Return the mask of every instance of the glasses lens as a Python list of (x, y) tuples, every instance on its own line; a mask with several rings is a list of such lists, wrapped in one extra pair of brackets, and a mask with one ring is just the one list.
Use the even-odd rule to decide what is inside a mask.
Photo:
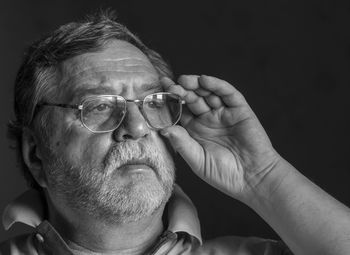
[(115, 96), (103, 96), (89, 99), (84, 101), (83, 105), (82, 114), (82, 120), (86, 127), (88, 127), (91, 131), (95, 131), (100, 132), (113, 130), (113, 129), (117, 128), (123, 119), (126, 109), (126, 104), (125, 100), (121, 97)]
[(144, 99), (143, 110), (150, 124), (154, 128), (161, 129), (167, 127), (169, 127), (177, 123), (180, 118), (182, 109), (181, 98), (175, 94), (167, 93), (155, 93), (157, 94), (152, 94), (148, 96)]

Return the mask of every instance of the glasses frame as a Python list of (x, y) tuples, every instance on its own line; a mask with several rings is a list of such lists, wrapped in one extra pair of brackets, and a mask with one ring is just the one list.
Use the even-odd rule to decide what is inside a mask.
[[(163, 128), (157, 128), (152, 125), (147, 117), (147, 116), (143, 109), (145, 98), (160, 95), (170, 95), (174, 96), (178, 98), (180, 103), (180, 113), (176, 121), (171, 126), (176, 125), (180, 119), (182, 114), (182, 106), (185, 102), (179, 95), (169, 92), (156, 92), (158, 93), (153, 93), (145, 96), (143, 100), (137, 99), (131, 100), (133, 99), (126, 99), (119, 95), (93, 95), (87, 97), (78, 104), (74, 104), (48, 103), (45, 102), (38, 105), (38, 107), (43, 106), (53, 106), (67, 108), (76, 109), (80, 111), (80, 120), (84, 127), (93, 133), (105, 133), (112, 132), (118, 128), (121, 124), (126, 116), (127, 110), (127, 104), (128, 102), (136, 104), (142, 115), (146, 121), (147, 125), (153, 129), (157, 130), (161, 130)], [(109, 130), (101, 131), (95, 131), (91, 129), (84, 123), (83, 118), (83, 106), (86, 101), (92, 98), (98, 98), (101, 97), (115, 97), (123, 99), (125, 103), (124, 106), (124, 112), (123, 116), (118, 124), (115, 128)]]

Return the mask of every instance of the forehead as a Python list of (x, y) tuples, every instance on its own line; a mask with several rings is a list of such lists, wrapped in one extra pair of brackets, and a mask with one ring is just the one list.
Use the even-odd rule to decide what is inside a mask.
[(159, 78), (157, 72), (147, 57), (137, 48), (131, 44), (124, 41), (116, 40), (107, 44), (101, 51), (88, 53), (83, 54), (64, 61), (60, 66), (59, 70), (61, 78), (60, 87), (60, 95), (64, 94), (64, 97), (75, 97), (82, 93), (89, 91), (97, 91), (121, 94), (131, 90), (141, 90), (148, 87), (157, 86)]

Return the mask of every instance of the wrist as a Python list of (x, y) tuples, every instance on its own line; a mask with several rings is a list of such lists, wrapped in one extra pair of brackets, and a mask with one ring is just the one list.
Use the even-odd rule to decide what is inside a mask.
[(271, 203), (273, 199), (278, 193), (282, 192), (284, 184), (290, 177), (290, 176), (295, 174), (296, 169), (280, 156), (278, 155), (274, 161), (263, 171), (256, 175), (256, 177), (251, 179), (251, 180), (247, 185), (245, 195), (241, 201), (249, 206), (256, 211), (262, 206)]

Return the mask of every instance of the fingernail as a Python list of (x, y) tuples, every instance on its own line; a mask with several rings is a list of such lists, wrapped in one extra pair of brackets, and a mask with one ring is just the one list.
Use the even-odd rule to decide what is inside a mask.
[(166, 136), (164, 137), (169, 137), (169, 135), (168, 131), (164, 130), (160, 130), (161, 135)]
[(169, 82), (173, 83), (172, 79), (168, 78), (170, 77), (164, 76), (160, 79), (160, 81)]
[(44, 241), (44, 240), (43, 236), (37, 233), (36, 235), (35, 235), (37, 240), (41, 243), (45, 242)]

